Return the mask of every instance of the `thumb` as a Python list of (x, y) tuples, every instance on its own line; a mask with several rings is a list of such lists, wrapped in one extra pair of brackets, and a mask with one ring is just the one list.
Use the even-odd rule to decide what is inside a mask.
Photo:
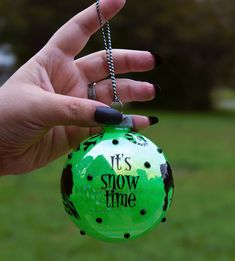
[(83, 127), (90, 127), (97, 126), (103, 124), (119, 124), (122, 120), (122, 114), (116, 110), (109, 107), (107, 105), (100, 102), (87, 99), (73, 97), (61, 95), (57, 94), (47, 93), (43, 99), (40, 100), (44, 103), (39, 108), (36, 113), (37, 120), (44, 126), (67, 125), (77, 125)]

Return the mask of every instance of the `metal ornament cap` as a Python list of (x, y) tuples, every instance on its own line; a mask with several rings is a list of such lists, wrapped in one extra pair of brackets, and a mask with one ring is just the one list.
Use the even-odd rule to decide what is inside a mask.
[(166, 157), (152, 141), (140, 134), (131, 131), (131, 119), (128, 115), (119, 126), (111, 126), (105, 127), (104, 131), (87, 139), (77, 146), (67, 160), (64, 167), (61, 180), (61, 190), (64, 206), (71, 219), (79, 228), (84, 233), (81, 235), (87, 235), (103, 241), (116, 242), (125, 242), (141, 236), (152, 229), (164, 219), (168, 210), (172, 202), (174, 187), (171, 169)]

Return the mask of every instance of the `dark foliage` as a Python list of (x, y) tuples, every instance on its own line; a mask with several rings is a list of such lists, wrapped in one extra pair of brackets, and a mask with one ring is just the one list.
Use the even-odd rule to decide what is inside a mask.
[[(149, 50), (155, 51), (161, 55), (164, 61), (162, 67), (152, 72), (130, 76), (136, 79), (146, 80), (158, 83), (162, 88), (161, 99), (158, 99), (158, 107), (173, 109), (192, 109), (203, 110), (211, 108), (210, 93), (212, 88), (219, 85), (231, 86), (234, 82), (235, 78), (234, 60), (235, 56), (234, 46), (235, 38), (235, 2), (231, 0), (178, 0), (170, 1), (150, 0), (146, 1), (136, 0), (128, 0), (126, 5), (122, 12), (112, 20), (113, 47)], [(22, 64), (39, 50), (47, 41), (56, 30), (72, 16), (95, 1), (84, 1), (40, 0), (36, 1), (24, 0), (1, 0), (0, 7), (0, 43), (9, 42), (18, 58), (18, 65)], [(84, 54), (103, 48), (101, 34), (96, 34), (82, 53)], [(147, 103), (153, 107), (157, 103), (153, 102)]]

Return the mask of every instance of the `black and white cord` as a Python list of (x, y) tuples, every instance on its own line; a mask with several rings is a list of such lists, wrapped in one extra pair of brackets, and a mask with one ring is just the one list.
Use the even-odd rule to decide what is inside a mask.
[(119, 104), (122, 108), (122, 104), (117, 94), (117, 88), (115, 74), (114, 64), (113, 59), (112, 48), (111, 35), (109, 21), (107, 21), (104, 23), (103, 23), (100, 10), (100, 1), (98, 0), (96, 0), (96, 6), (99, 22), (101, 27), (103, 40), (105, 49), (106, 52), (108, 65), (110, 78), (112, 83), (113, 94), (114, 96), (113, 105), (119, 103)]

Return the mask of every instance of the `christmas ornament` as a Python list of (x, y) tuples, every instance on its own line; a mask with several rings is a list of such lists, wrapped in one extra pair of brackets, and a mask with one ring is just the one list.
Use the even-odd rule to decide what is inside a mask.
[[(148, 231), (161, 222), (165, 222), (167, 213), (172, 201), (174, 186), (172, 172), (169, 164), (161, 148), (157, 146), (147, 138), (140, 134), (132, 131), (132, 121), (130, 116), (123, 115), (123, 120), (121, 124), (114, 126), (106, 126), (103, 132), (88, 138), (75, 148), (73, 152), (69, 155), (65, 164), (61, 180), (61, 190), (64, 206), (71, 219), (80, 229), (81, 235), (88, 235), (98, 239), (112, 242), (121, 241), (137, 238)], [(113, 106), (122, 110), (122, 104), (117, 95), (114, 69), (113, 65), (111, 41), (109, 24), (102, 24), (99, 8), (99, 1), (97, 1), (97, 11), (102, 30), (104, 40), (108, 61), (112, 83), (114, 96)]]
[(73, 222), (79, 227), (82, 235), (86, 234), (101, 240), (112, 241), (119, 241), (136, 238), (143, 234), (159, 223), (165, 221), (166, 213), (170, 206), (173, 194), (173, 179), (170, 167), (161, 149), (154, 144), (149, 139), (138, 133), (132, 132), (129, 127), (106, 127), (102, 133), (89, 138), (83, 142), (69, 155), (65, 165), (61, 181), (61, 190), (65, 208)]

